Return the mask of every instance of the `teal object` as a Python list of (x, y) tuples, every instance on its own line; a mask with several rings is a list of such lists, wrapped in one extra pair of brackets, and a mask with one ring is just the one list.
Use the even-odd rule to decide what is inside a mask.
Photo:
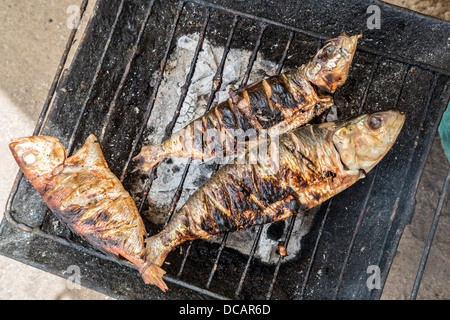
[(446, 110), (443, 115), (441, 122), (439, 126), (439, 132), (441, 140), (442, 145), (447, 158), (450, 162), (450, 102)]

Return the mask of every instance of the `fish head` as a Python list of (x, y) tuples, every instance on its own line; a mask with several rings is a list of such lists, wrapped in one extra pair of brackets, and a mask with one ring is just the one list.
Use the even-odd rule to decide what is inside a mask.
[(309, 81), (316, 85), (321, 89), (327, 92), (333, 93), (336, 89), (344, 84), (347, 79), (350, 66), (352, 62), (356, 49), (358, 39), (362, 37), (362, 34), (350, 36), (344, 33), (336, 38), (327, 41), (324, 47), (321, 48), (306, 66), (305, 73)]
[(363, 170), (367, 173), (384, 157), (394, 144), (403, 126), (405, 119), (405, 114), (396, 110), (390, 110), (369, 114), (361, 115), (351, 120), (344, 122), (338, 128), (332, 135), (332, 141), (340, 156), (342, 163), (350, 170)]
[(32, 136), (30, 137), (25, 137), (12, 140), (9, 145), (12, 154), (20, 168), (28, 179), (33, 183), (35, 180), (39, 180), (44, 178), (51, 174), (53, 170), (64, 163), (66, 158), (66, 151), (62, 144), (56, 138), (48, 136)]

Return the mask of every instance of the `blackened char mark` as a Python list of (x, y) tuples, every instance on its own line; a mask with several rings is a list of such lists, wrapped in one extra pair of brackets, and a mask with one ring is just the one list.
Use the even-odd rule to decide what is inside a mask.
[(271, 88), (271, 94), (270, 99), (272, 102), (274, 107), (281, 113), (280, 109), (289, 109), (295, 111), (300, 108), (302, 104), (306, 102), (305, 100), (298, 101), (294, 98), (289, 89), (289, 84), (284, 81), (281, 77), (267, 79), (267, 82)]
[(287, 181), (290, 185), (295, 187), (299, 190), (305, 187), (309, 184), (308, 183), (300, 173), (294, 171), (290, 168), (286, 166), (281, 166), (280, 169), (280, 175), (284, 181)]
[(240, 129), (239, 121), (233, 110), (231, 110), (227, 102), (226, 103), (222, 103), (212, 110), (205, 116), (206, 120), (205, 137), (203, 144), (204, 144), (203, 148), (209, 154), (213, 154), (220, 148), (225, 151), (229, 148), (234, 149), (236, 144), (236, 136), (235, 131)]
[(304, 210), (305, 206), (301, 204), (297, 198), (291, 195), (279, 200), (276, 204), (272, 204), (272, 210), (270, 215), (264, 210), (259, 210), (255, 211), (252, 219), (248, 221), (246, 225), (242, 226), (242, 229), (247, 228), (258, 225), (261, 225), (284, 219), (289, 216), (297, 214), (300, 210)]
[[(200, 228), (211, 235), (215, 235), (223, 233), (227, 231), (233, 231), (237, 230), (237, 226), (235, 222), (229, 218), (226, 214), (216, 207), (206, 194), (204, 195), (204, 199), (206, 211), (206, 215), (202, 217), (201, 221)], [(218, 199), (215, 200), (222, 202), (220, 198)]]
[(277, 206), (277, 209), (273, 220), (276, 220), (279, 216), (287, 213), (290, 217), (290, 215), (295, 215), (300, 210), (304, 210), (304, 205), (300, 203), (297, 197), (292, 196), (288, 196), (281, 201), (279, 206)]
[[(206, 211), (206, 215), (202, 217), (200, 228), (212, 235), (220, 234), (229, 231), (235, 231), (240, 229), (250, 223), (248, 213), (257, 211), (262, 208), (256, 202), (251, 199), (252, 191), (237, 179), (230, 174), (220, 182), (214, 190), (209, 189), (203, 197)], [(220, 203), (220, 210), (215, 203)], [(214, 196), (214, 202), (209, 198)], [(228, 212), (223, 212), (224, 209)]]
[(213, 213), (212, 214), (213, 220), (216, 227), (216, 232), (219, 234), (223, 233), (227, 231), (234, 231), (238, 230), (238, 226), (236, 222), (231, 219), (225, 214), (224, 214), (219, 210), (215, 209)]
[(265, 207), (267, 204), (265, 200), (261, 195), (259, 191), (259, 185), (258, 181), (260, 180), (260, 177), (257, 172), (257, 165), (253, 164), (249, 165), (251, 166), (249, 170), (247, 170), (243, 171), (242, 175), (239, 180), (249, 191), (257, 200), (261, 205)]
[(96, 217), (99, 221), (103, 221), (104, 222), (109, 220), (110, 219), (110, 215), (108, 211), (103, 210), (96, 214)]
[(258, 121), (264, 129), (270, 128), (283, 121), (284, 119), (283, 115), (278, 108), (273, 108), (272, 112), (270, 105), (271, 102), (269, 101), (270, 97), (267, 97), (266, 93), (262, 85), (258, 84), (247, 89), (250, 105), (254, 114), (255, 114)]
[(95, 226), (97, 221), (93, 218), (87, 218), (89, 219), (82, 220), (82, 224), (87, 227), (91, 226)]

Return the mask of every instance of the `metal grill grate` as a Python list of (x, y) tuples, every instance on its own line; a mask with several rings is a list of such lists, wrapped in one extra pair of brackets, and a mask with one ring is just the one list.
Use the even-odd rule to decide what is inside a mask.
[[(325, 203), (319, 208), (310, 233), (302, 241), (302, 250), (297, 258), (287, 263), (281, 254), (274, 265), (263, 264), (254, 256), (264, 228), (257, 226), (250, 253), (243, 255), (227, 248), (228, 234), (223, 235), (220, 243), (216, 245), (197, 240), (184, 245), (182, 253), (174, 252), (169, 257), (167, 281), (188, 290), (177, 293), (181, 296), (192, 290), (209, 297), (222, 299), (229, 298), (303, 299), (320, 298), (380, 298), (381, 290), (368, 291), (365, 282), (368, 263), (379, 266), (382, 271), (381, 278), (384, 283), (403, 229), (410, 219), (414, 204), (414, 194), (438, 125), (448, 99), (450, 72), (438, 66), (360, 45), (347, 83), (335, 96), (341, 117), (382, 109), (396, 107), (407, 113), (406, 129), (392, 152), (357, 186)], [(111, 6), (106, 0), (97, 3), (97, 16), (89, 24), (83, 45), (76, 56), (68, 77), (59, 79), (76, 30), (72, 33), (34, 134), (49, 134), (58, 136), (71, 154), (91, 131), (98, 136), (111, 167), (126, 187), (142, 177), (130, 172), (131, 159), (139, 150), (148, 133), (148, 125), (175, 41), (181, 35), (193, 30), (199, 33), (199, 39), (173, 116), (166, 128), (164, 137), (169, 136), (173, 131), (188, 91), (205, 38), (223, 42), (224, 50), (213, 80), (206, 110), (212, 107), (221, 84), (227, 56), (231, 47), (245, 47), (252, 51), (244, 76), (240, 81), (240, 87), (247, 85), (257, 54), (271, 54), (278, 59), (276, 73), (282, 72), (282, 68), (301, 64), (293, 59), (302, 55), (304, 60), (330, 37), (281, 22), (281, 18), (269, 19), (225, 6), (217, 2), (194, 0), (160, 2), (156, 0), (134, 2), (121, 0), (119, 5)], [(115, 260), (97, 252), (65, 230), (50, 227), (52, 216), (37, 197), (30, 199), (38, 206), (31, 211), (28, 197), (17, 197), (34, 191), (19, 173), (7, 205), (6, 216), (12, 226), (100, 260), (117, 264)], [(174, 195), (168, 201), (167, 220), (174, 213), (184, 189), (185, 180), (193, 163), (189, 161), (185, 166)], [(146, 210), (148, 196), (159, 169), (155, 167), (145, 180), (137, 202), (140, 213)], [(294, 225), (303, 222), (303, 214), (289, 218), (280, 242), (288, 248)], [(106, 285), (102, 275), (92, 282), (86, 281), (89, 286), (123, 295), (123, 289), (118, 285)], [(156, 296), (155, 289), (143, 286), (138, 280), (132, 280), (138, 289), (134, 297)], [(412, 297), (416, 295), (427, 253), (425, 251)], [(436, 213), (438, 218), (448, 187), (448, 175)], [(275, 55), (268, 47), (274, 40), (284, 44)], [(157, 74), (156, 79), (151, 79), (151, 73), (143, 69), (147, 62)], [(98, 53), (93, 62), (82, 57), (91, 51)], [(127, 23), (132, 24), (132, 35), (120, 29)], [(430, 231), (429, 248), (437, 223), (437, 217)], [(101, 40), (96, 39), (95, 30), (105, 30)], [(60, 93), (62, 88), (73, 88), (69, 94)], [(139, 108), (139, 115), (131, 113), (133, 105)], [(406, 179), (392, 176), (400, 173), (411, 178)], [(160, 23), (161, 29), (152, 36), (152, 31)], [(308, 55), (301, 46), (309, 44)], [(86, 0), (81, 5), (82, 14), (87, 4)], [(49, 109), (58, 85), (59, 91)], [(274, 34), (281, 35), (280, 39), (274, 39)], [(128, 278), (137, 278), (133, 272)], [(134, 92), (138, 98), (129, 97)], [(118, 262), (123, 267), (129, 264)], [(223, 23), (218, 17), (227, 19)]]

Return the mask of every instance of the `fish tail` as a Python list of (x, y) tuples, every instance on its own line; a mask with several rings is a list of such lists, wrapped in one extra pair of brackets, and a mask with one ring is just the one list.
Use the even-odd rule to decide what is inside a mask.
[(154, 145), (144, 146), (136, 157), (132, 160), (137, 162), (136, 167), (133, 171), (141, 170), (145, 171), (149, 171), (165, 157), (165, 153), (163, 149), (161, 144), (157, 144), (159, 145)]
[(166, 284), (163, 280), (163, 277), (166, 272), (161, 268), (155, 264), (151, 263), (145, 263), (140, 271), (140, 273), (143, 279), (146, 284), (151, 284), (155, 285), (160, 288), (164, 293), (168, 288)]
[(151, 284), (158, 286), (161, 290), (166, 291), (167, 287), (162, 278), (165, 273), (166, 273), (161, 267), (165, 259), (169, 253), (172, 249), (172, 247), (169, 247), (163, 244), (159, 235), (155, 235), (150, 237), (145, 240), (145, 263), (143, 268), (141, 274), (145, 282)]

